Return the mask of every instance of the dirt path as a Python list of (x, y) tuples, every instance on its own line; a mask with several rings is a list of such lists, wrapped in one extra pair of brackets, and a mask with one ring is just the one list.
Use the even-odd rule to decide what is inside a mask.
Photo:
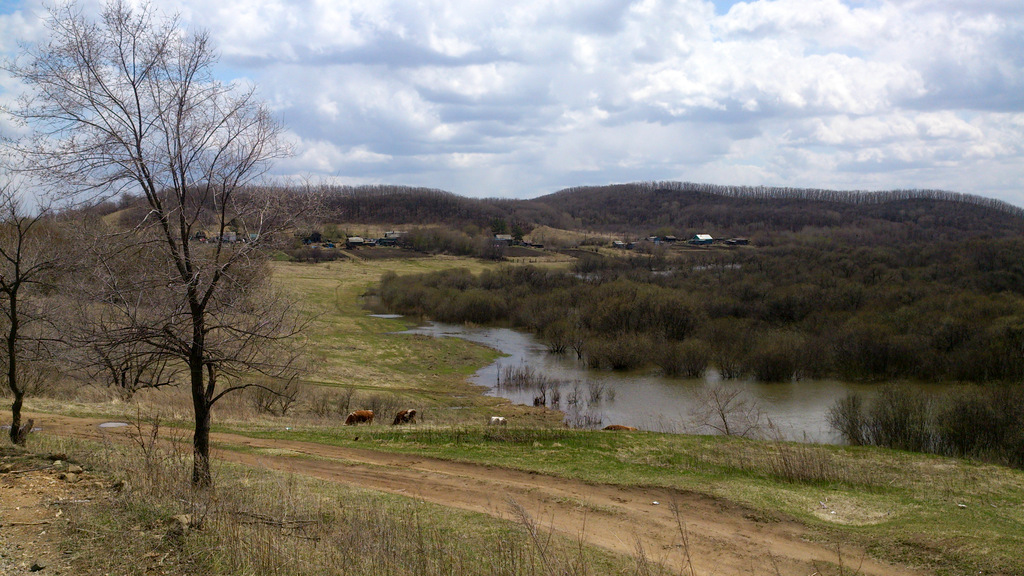
[[(253, 450), (245, 453), (217, 449), (214, 456), (223, 460), (310, 476), (364, 488), (400, 494), (449, 507), (473, 511), (508, 519), (515, 517), (511, 505), (513, 501), (544, 527), (619, 553), (633, 555), (641, 545), (648, 558), (682, 571), (689, 558), (695, 575), (773, 574), (802, 575), (839, 573), (840, 563), (848, 573), (878, 576), (919, 576), (927, 573), (874, 560), (854, 546), (842, 545), (840, 560), (835, 545), (808, 540), (806, 528), (793, 521), (758, 521), (750, 511), (735, 504), (688, 492), (595, 484), (480, 465), (283, 440), (266, 440), (226, 434), (213, 434), (214, 446), (245, 446)], [(99, 429), (100, 420), (38, 415), (48, 433), (89, 438), (124, 435), (127, 429)], [(296, 458), (304, 454), (316, 458)]]

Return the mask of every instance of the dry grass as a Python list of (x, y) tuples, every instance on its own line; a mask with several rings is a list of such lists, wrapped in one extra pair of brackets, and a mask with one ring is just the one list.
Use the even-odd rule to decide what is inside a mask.
[(215, 466), (217, 491), (194, 491), (187, 480), (191, 465), (186, 442), (164, 442), (140, 426), (134, 432), (134, 445), (91, 445), (37, 436), (37, 450), (65, 452), (97, 473), (107, 475), (115, 489), (109, 502), (78, 508), (67, 519), (67, 549), (74, 554), (81, 573), (150, 574), (187, 574), (390, 575), (495, 574), (511, 576), (629, 574), (632, 562), (548, 533), (513, 506), (510, 510), (513, 521), (449, 510), (415, 500), (358, 490), (302, 477), (223, 465)]

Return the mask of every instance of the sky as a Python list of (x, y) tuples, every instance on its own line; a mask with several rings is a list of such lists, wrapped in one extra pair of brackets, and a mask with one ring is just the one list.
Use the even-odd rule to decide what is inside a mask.
[[(1024, 207), (1024, 3), (1020, 0), (761, 0), (746, 2), (690, 0), (217, 0), (161, 0), (153, 3), (162, 11), (179, 14), (187, 26), (209, 30), (221, 55), (217, 71), (222, 80), (254, 83), (286, 130), (296, 154), (275, 164), (274, 175), (345, 184), (396, 184), (436, 188), (471, 197), (531, 198), (572, 186), (660, 180), (852, 190), (939, 189), (986, 196)], [(43, 42), (45, 7), (36, 0), (0, 0), (0, 52), (12, 54), (21, 42)], [(0, 72), (0, 103), (11, 101), (19, 87)], [(12, 129), (0, 119), (0, 133)]]

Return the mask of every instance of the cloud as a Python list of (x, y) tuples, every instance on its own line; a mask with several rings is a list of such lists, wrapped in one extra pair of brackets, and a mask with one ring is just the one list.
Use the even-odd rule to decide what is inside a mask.
[[(293, 135), (298, 155), (275, 166), (280, 175), (315, 174), (349, 182), (388, 182), (437, 187), (468, 195), (529, 197), (577, 184), (635, 180), (705, 180), (717, 183), (844, 188), (942, 188), (995, 196), (1024, 206), (1024, 190), (1019, 189), (1024, 128), (1019, 116), (1024, 107), (1024, 5), (1017, 0), (753, 0), (577, 0), (366, 2), (351, 0), (227, 0), (214, 4), (192, 0), (169, 0), (160, 7), (179, 12), (187, 25), (208, 28), (222, 53), (221, 74), (254, 83)], [(21, 9), (0, 14), (0, 48), (10, 54), (13, 39), (40, 40), (37, 1), (22, 0)], [(19, 90), (0, 78), (1, 99)]]

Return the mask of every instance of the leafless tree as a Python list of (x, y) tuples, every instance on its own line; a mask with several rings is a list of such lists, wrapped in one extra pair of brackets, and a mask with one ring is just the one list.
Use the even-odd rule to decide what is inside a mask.
[[(99, 381), (116, 390), (122, 400), (128, 401), (142, 388), (156, 388), (178, 384), (183, 372), (182, 364), (138, 336), (138, 327), (154, 323), (156, 308), (145, 298), (154, 293), (153, 286), (146, 286), (147, 268), (152, 264), (145, 256), (144, 246), (127, 244), (134, 235), (100, 234), (107, 241), (84, 254), (88, 262), (75, 285), (67, 288), (74, 294), (67, 306), (65, 340), (71, 345), (70, 364), (78, 369), (74, 372), (88, 382)], [(123, 242), (121, 246), (114, 248), (114, 242)]]
[(58, 232), (49, 219), (49, 209), (41, 208), (30, 214), (24, 207), (17, 186), (7, 182), (0, 188), (0, 319), (2, 323), (3, 348), (0, 357), (8, 390), (12, 395), (10, 440), (16, 444), (24, 444), (26, 431), (21, 422), (21, 412), (26, 394), (33, 388), (40, 371), (35, 363), (46, 356), (46, 346), (54, 340), (46, 312), (47, 291), (52, 288), (64, 248), (57, 239)]
[(763, 412), (757, 404), (744, 397), (741, 389), (718, 385), (714, 385), (702, 391), (698, 396), (697, 401), (691, 409), (691, 418), (694, 424), (700, 428), (710, 429), (720, 434), (747, 437), (758, 437), (763, 434), (765, 425)]
[(217, 56), (206, 31), (185, 32), (177, 17), (165, 17), (148, 3), (136, 8), (124, 0), (111, 0), (97, 20), (89, 19), (75, 3), (53, 7), (48, 22), (50, 41), (25, 48), (23, 58), (6, 66), (9, 72), (32, 89), (13, 112), (34, 129), (32, 138), (13, 145), (26, 159), (25, 170), (41, 179), (55, 181), (78, 196), (114, 195), (127, 191), (144, 197), (149, 210), (131, 232), (140, 257), (150, 264), (119, 302), (136, 307), (124, 316), (123, 334), (182, 364), (191, 387), (195, 421), (193, 485), (210, 486), (209, 443), (212, 407), (223, 395), (251, 385), (247, 373), (286, 378), (299, 354), (288, 344), (302, 325), (288, 301), (270, 287), (264, 250), (302, 209), (281, 204), (301, 197), (258, 185), (274, 160), (290, 153), (280, 134), (282, 129), (253, 90), (221, 82), (212, 75)]

